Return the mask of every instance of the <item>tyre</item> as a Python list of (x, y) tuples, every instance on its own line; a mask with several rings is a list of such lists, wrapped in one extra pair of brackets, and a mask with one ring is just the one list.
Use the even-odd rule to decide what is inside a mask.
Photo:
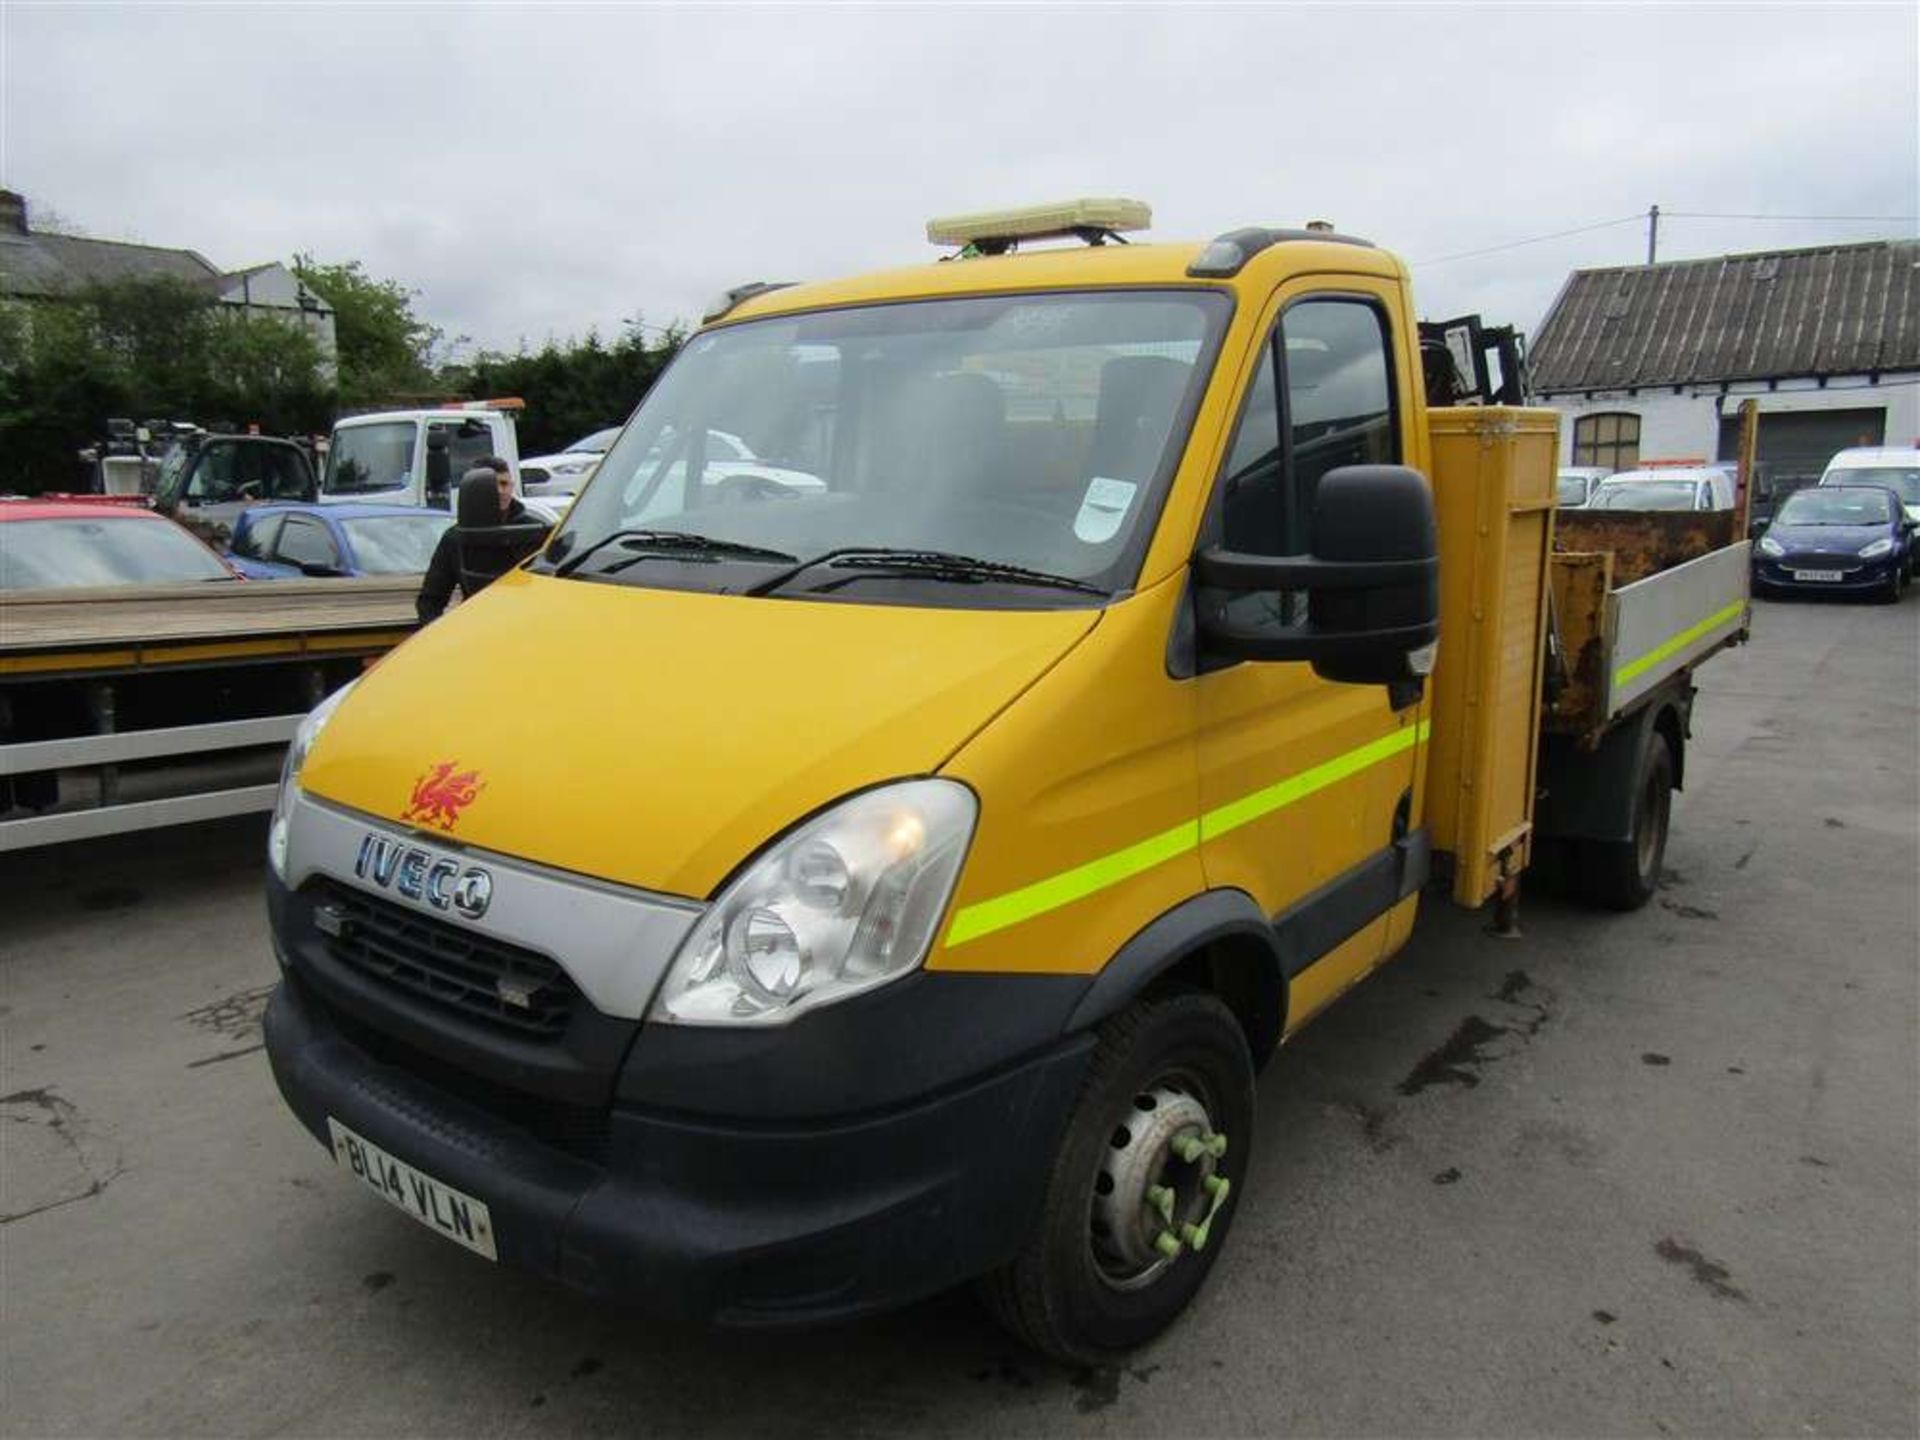
[(1673, 768), (1672, 753), (1665, 738), (1656, 732), (1646, 748), (1636, 782), (1629, 840), (1608, 842), (1584, 841), (1580, 866), (1580, 892), (1589, 903), (1622, 912), (1642, 908), (1654, 895), (1663, 865), (1670, 820)]
[(1886, 583), (1874, 593), (1874, 599), (1881, 604), (1895, 604), (1901, 599), (1905, 588), (1905, 566), (1895, 566), (1889, 573)]
[(1167, 1328), (1197, 1293), (1224, 1246), (1241, 1196), (1252, 1142), (1253, 1068), (1244, 1033), (1230, 1011), (1211, 994), (1180, 992), (1139, 1002), (1102, 1025), (1088, 1075), (1057, 1152), (1039, 1223), (1018, 1256), (979, 1283), (982, 1298), (997, 1320), (1025, 1344), (1068, 1363), (1100, 1365), (1117, 1359)]

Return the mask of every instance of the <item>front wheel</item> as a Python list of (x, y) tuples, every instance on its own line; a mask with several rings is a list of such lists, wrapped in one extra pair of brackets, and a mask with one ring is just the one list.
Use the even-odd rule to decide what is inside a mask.
[(979, 1284), (983, 1298), (998, 1321), (1033, 1348), (1070, 1363), (1097, 1364), (1114, 1361), (1165, 1329), (1192, 1300), (1221, 1252), (1244, 1186), (1252, 1140), (1253, 1068), (1244, 1032), (1227, 1008), (1211, 994), (1179, 993), (1139, 1002), (1102, 1025), (1089, 1073), (1056, 1156), (1040, 1220), (1020, 1254)]

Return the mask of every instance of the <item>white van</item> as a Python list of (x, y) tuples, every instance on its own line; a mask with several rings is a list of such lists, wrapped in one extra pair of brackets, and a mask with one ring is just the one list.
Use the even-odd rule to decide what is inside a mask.
[(1731, 510), (1735, 504), (1735, 479), (1723, 470), (1712, 467), (1669, 466), (1619, 472), (1602, 480), (1589, 498), (1586, 508), (1596, 510), (1639, 510), (1696, 511)]
[[(1861, 447), (1842, 450), (1829, 461), (1819, 483), (1823, 485), (1871, 485), (1886, 488), (1896, 493), (1909, 522), (1920, 526), (1920, 448)], [(1920, 577), (1920, 545), (1909, 544), (1909, 573)]]
[(1920, 448), (1853, 448), (1840, 451), (1829, 461), (1819, 483), (1823, 485), (1874, 485), (1896, 491), (1909, 519), (1920, 521)]

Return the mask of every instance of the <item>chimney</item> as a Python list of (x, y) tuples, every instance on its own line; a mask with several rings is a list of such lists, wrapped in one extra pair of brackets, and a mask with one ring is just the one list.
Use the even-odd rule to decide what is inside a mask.
[(24, 235), (29, 233), (27, 201), (23, 195), (7, 190), (0, 190), (0, 231)]

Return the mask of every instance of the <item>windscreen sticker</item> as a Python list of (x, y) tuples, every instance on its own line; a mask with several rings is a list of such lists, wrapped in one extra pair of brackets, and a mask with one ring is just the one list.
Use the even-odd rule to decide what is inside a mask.
[(1089, 484), (1073, 526), (1076, 537), (1087, 544), (1099, 544), (1111, 539), (1118, 532), (1137, 493), (1138, 486), (1132, 483), (1104, 477), (1094, 477)]

